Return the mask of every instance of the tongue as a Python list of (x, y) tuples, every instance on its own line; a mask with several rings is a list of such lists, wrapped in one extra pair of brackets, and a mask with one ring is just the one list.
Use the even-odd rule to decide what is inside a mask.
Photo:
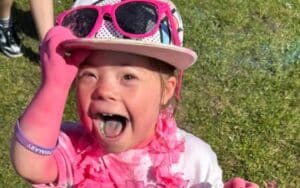
[(123, 127), (121, 122), (120, 121), (111, 119), (112, 120), (106, 120), (104, 124), (103, 130), (106, 137), (115, 137), (121, 134), (122, 130)]

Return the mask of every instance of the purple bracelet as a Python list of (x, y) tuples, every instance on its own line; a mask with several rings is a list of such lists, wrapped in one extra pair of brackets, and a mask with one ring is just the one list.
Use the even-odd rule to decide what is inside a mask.
[(30, 151), (40, 155), (49, 155), (53, 154), (54, 150), (55, 150), (58, 144), (58, 141), (57, 144), (52, 148), (45, 148), (41, 146), (36, 145), (31, 142), (25, 137), (20, 128), (19, 124), (19, 120), (17, 120), (15, 128), (15, 134), (17, 141), (27, 149), (30, 150)]

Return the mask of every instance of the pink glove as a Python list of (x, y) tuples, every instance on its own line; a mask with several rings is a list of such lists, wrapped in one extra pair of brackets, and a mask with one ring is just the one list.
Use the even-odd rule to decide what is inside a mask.
[(41, 46), (40, 55), (43, 74), (42, 75), (43, 77), (42, 84), (50, 84), (52, 87), (57, 88), (69, 90), (70, 87), (76, 75), (78, 70), (78, 66), (89, 54), (89, 52), (82, 50), (73, 51), (71, 56), (65, 56), (66, 52), (59, 45), (63, 42), (67, 40), (76, 38), (69, 29), (60, 26), (56, 26), (49, 30), (44, 39)]
[(49, 30), (42, 44), (40, 52), (42, 72), (42, 80), (40, 88), (31, 103), (27, 108), (20, 120), (20, 127), (23, 132), (25, 137), (34, 144), (45, 147), (55, 147), (60, 129), (64, 108), (71, 85), (77, 73), (79, 64), (85, 60), (90, 53), (89, 51), (73, 51), (70, 56), (64, 56), (64, 50), (59, 46), (63, 41), (76, 38), (71, 32), (70, 30), (60, 26), (56, 26)]
[(224, 184), (224, 188), (259, 188), (259, 186), (257, 184), (250, 182), (238, 177), (235, 177), (228, 181)]

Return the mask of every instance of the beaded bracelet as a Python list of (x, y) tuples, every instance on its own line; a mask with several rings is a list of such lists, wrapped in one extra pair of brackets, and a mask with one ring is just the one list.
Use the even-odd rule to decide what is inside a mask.
[(41, 155), (49, 155), (53, 154), (53, 153), (56, 148), (58, 144), (58, 141), (56, 144), (53, 148), (47, 148), (40, 146), (34, 144), (27, 139), (24, 135), (21, 129), (19, 124), (19, 120), (17, 120), (15, 128), (15, 136), (18, 142), (22, 145), (27, 149), (32, 152)]

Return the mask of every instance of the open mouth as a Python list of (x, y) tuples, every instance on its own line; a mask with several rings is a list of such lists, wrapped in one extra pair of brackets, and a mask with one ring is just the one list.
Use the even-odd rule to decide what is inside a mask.
[(97, 115), (98, 119), (99, 117), (99, 121), (97, 121), (98, 126), (100, 130), (101, 134), (108, 138), (114, 138), (120, 135), (124, 130), (126, 126), (127, 121), (128, 121), (126, 117), (120, 115), (114, 114), (110, 114), (102, 113)]

